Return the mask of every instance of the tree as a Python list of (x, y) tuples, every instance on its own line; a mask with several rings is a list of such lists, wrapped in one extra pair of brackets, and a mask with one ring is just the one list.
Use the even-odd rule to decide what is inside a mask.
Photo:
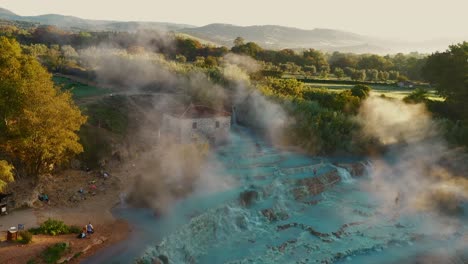
[(451, 104), (453, 109), (465, 118), (468, 118), (468, 108), (466, 104), (468, 100), (468, 42), (464, 42), (459, 44), (450, 46), (448, 50), (442, 53), (436, 52), (428, 57), (426, 64), (423, 68), (423, 74), (424, 78), (436, 87), (438, 93), (447, 99), (447, 103)]
[(354, 96), (359, 97), (361, 100), (367, 98), (369, 95), (372, 87), (365, 85), (358, 84), (360, 85), (355, 85), (351, 90), (351, 94)]
[(343, 70), (343, 69), (336, 67), (334, 71), (334, 75), (339, 79), (343, 78), (345, 75), (344, 71)]
[(389, 78), (387, 79), (392, 80), (397, 80), (400, 74), (398, 71), (389, 71)]
[(205, 58), (202, 56), (198, 56), (195, 58), (194, 65), (196, 65), (198, 67), (203, 67), (205, 64)]
[(292, 62), (287, 62), (289, 63), (281, 64), (280, 63), (280, 67), (282, 71), (287, 72), (292, 74), (296, 74), (300, 72), (301, 71), (301, 67)]
[(193, 39), (187, 38), (176, 38), (176, 46), (177, 54), (180, 54), (186, 57), (188, 61), (194, 61), (198, 54), (198, 50), (202, 49), (202, 45), (200, 42)]
[(385, 71), (379, 71), (379, 72), (378, 76), (379, 80), (384, 81), (388, 80), (389, 76), (389, 73)]
[(36, 57), (40, 57), (46, 54), (48, 50), (47, 46), (43, 44), (31, 44), (31, 45), (23, 47), (23, 52), (26, 54)]
[(267, 78), (265, 82), (265, 84), (262, 88), (263, 92), (268, 91), (266, 94), (270, 92), (274, 94), (283, 96), (288, 97), (301, 97), (302, 95), (302, 91), (304, 90), (304, 86), (303, 83), (295, 79), (283, 79), (271, 78)]
[(357, 70), (353, 72), (351, 78), (354, 80), (360, 81), (364, 81), (366, 78), (366, 74), (365, 70)]
[(351, 78), (352, 78), (354, 73), (356, 70), (354, 68), (350, 67), (345, 67), (344, 70), (345, 75)]
[[(74, 60), (78, 58), (79, 56), (75, 49), (71, 46), (69, 45), (65, 45), (61, 47), (61, 50), (63, 54), (65, 57), (66, 58), (70, 60)], [(144, 48), (143, 49), (144, 51)]]
[(426, 101), (428, 96), (428, 92), (426, 89), (420, 88), (416, 88), (412, 93), (404, 98), (403, 99), (404, 102), (409, 103), (421, 103)]
[(46, 54), (42, 56), (42, 60), (44, 64), (48, 67), (49, 70), (54, 71), (60, 71), (64, 68), (66, 64), (66, 60), (60, 49), (59, 45), (51, 45), (51, 47), (47, 50)]
[(378, 79), (379, 74), (378, 70), (374, 69), (370, 69), (366, 71), (366, 75), (368, 80), (373, 81), (377, 81)]
[(303, 69), (306, 74), (311, 75), (315, 75), (317, 71), (316, 67), (313, 65), (307, 65), (309, 66), (304, 66)]
[(13, 173), (13, 166), (8, 163), (8, 162), (4, 160), (0, 160), (0, 192), (2, 192), (4, 190), (8, 183), (12, 182), (14, 180)]
[(233, 41), (235, 47), (238, 47), (244, 45), (245, 42), (244, 38), (240, 37), (237, 37), (234, 41), (234, 43)]
[(181, 55), (176, 55), (176, 58), (175, 58), (177, 62), (184, 63), (186, 63), (187, 60), (185, 56)]
[(208, 67), (214, 67), (218, 65), (217, 59), (216, 58), (212, 56), (209, 56), (205, 58), (205, 66)]
[(257, 54), (263, 51), (263, 49), (257, 44), (253, 42), (249, 42), (243, 45), (237, 46), (236, 46), (231, 49), (231, 51), (235, 53), (239, 53), (247, 55), (253, 57), (251, 58), (256, 58)]
[(345, 68), (347, 67), (356, 68), (357, 66), (358, 59), (357, 55), (353, 54), (347, 54), (338, 52), (334, 52), (329, 59), (329, 62), (333, 69), (337, 67), (341, 68)]
[(83, 151), (82, 147), (79, 143), (78, 131), (87, 119), (81, 113), (79, 108), (73, 103), (70, 92), (62, 92), (54, 86), (49, 73), (39, 63), (36, 59), (31, 56), (23, 54), (19, 45), (16, 41), (1, 37), (0, 42), (0, 75), (2, 79), (0, 83), (0, 115), (3, 119), (0, 123), (0, 146), (3, 155), (12, 161), (17, 171), (21, 171), (29, 175), (37, 175), (51, 170), (56, 166), (68, 161), (72, 156)]
[(360, 59), (358, 63), (358, 67), (361, 69), (370, 69), (385, 70), (389, 69), (392, 65), (392, 63), (385, 58), (378, 55), (368, 55), (370, 56), (365, 56)]
[(322, 52), (312, 49), (310, 49), (303, 52), (303, 57), (305, 66), (306, 65), (313, 65), (317, 67), (318, 70), (322, 72), (325, 68), (328, 68), (328, 73), (329, 71), (329, 66)]

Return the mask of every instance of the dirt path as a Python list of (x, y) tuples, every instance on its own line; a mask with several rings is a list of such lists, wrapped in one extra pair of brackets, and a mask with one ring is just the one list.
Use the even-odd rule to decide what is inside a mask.
[[(38, 225), (37, 218), (35, 214), (33, 209), (21, 209), (23, 210), (18, 210), (10, 212), (8, 215), (0, 216), (0, 230), (6, 230), (10, 228), (11, 227), (17, 227), (19, 223), (20, 224), (24, 225), (26, 229), (37, 226)], [(2, 240), (1, 238), (0, 241)]]

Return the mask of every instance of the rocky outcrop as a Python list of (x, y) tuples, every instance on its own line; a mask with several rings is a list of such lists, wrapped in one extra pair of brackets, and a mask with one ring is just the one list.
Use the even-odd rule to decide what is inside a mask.
[(245, 191), (240, 193), (239, 197), (239, 201), (242, 206), (247, 207), (251, 206), (259, 197), (259, 195), (257, 191), (255, 190), (247, 190)]
[[(93, 247), (101, 244), (108, 240), (108, 238), (103, 236), (98, 237), (100, 238), (94, 238), (93, 237), (92, 242), (82, 249), (76, 252), (72, 252), (63, 257), (59, 259), (56, 263), (67, 263), (73, 260), (80, 255), (85, 253), (91, 249)], [(67, 248), (70, 248), (70, 244), (69, 245), (68, 243)]]
[(321, 175), (316, 177), (313, 177), (297, 180), (295, 185), (298, 186), (293, 189), (293, 194), (296, 200), (302, 200), (309, 196), (313, 195), (317, 195), (321, 193), (331, 186), (337, 183), (341, 180), (337, 170), (332, 170), (332, 171)]
[(289, 218), (289, 215), (285, 212), (275, 212), (273, 209), (269, 208), (267, 209), (261, 210), (262, 215), (266, 217), (270, 222), (274, 222), (280, 220), (285, 220)]
[(365, 175), (366, 173), (366, 168), (364, 164), (360, 162), (356, 162), (354, 163), (335, 163), (336, 166), (344, 168), (354, 177), (360, 177)]
[(158, 257), (154, 259), (152, 263), (155, 264), (169, 264), (169, 260), (167, 256), (163, 255), (159, 255)]
[(277, 226), (277, 230), (280, 231), (288, 229), (293, 227), (295, 228), (299, 228), (303, 230), (308, 231), (310, 234), (315, 236), (327, 242), (330, 240), (324, 240), (324, 238), (326, 238), (330, 237), (330, 234), (320, 232), (311, 227), (301, 223), (288, 223), (288, 224)]

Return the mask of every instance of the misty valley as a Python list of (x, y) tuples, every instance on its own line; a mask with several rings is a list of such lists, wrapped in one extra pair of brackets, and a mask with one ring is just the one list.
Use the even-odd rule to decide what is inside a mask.
[[(437, 6), (437, 15), (429, 15), (433, 3), (425, 3), (424, 16), (419, 5), (406, 4), (393, 13), (395, 2), (383, 12), (396, 16), (390, 23), (373, 4), (342, 2), (338, 8), (327, 3), (289, 3), (297, 10), (287, 13), (283, 5), (235, 2), (227, 11), (207, 12), (208, 0), (182, 3), (141, 0), (137, 3), (83, 0), (79, 7), (75, 1), (45, 1), (39, 5), (31, 0), (0, 2), (0, 29), (0, 264), (111, 263), (159, 264), (330, 263), (427, 263), (468, 264), (468, 41), (453, 16), (441, 18), (439, 12), (451, 4)], [(152, 21), (170, 15), (176, 23)], [(408, 20), (425, 21), (416, 30)], [(308, 18), (300, 30), (297, 18)], [(43, 11), (67, 14), (37, 15)], [(244, 26), (219, 23), (232, 21)], [(328, 25), (346, 30), (318, 27)], [(368, 35), (347, 31), (372, 32)], [(426, 33), (435, 39), (424, 40)], [(241, 6), (243, 15), (234, 11)]]

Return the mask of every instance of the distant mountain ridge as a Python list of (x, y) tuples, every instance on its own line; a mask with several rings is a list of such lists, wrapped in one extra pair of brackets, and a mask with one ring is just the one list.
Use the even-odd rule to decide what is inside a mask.
[(0, 8), (0, 19), (22, 21), (47, 25), (53, 25), (63, 29), (77, 31), (81, 30), (96, 31), (124, 31), (131, 32), (144, 29), (175, 32), (189, 37), (193, 37), (200, 40), (204, 43), (209, 43), (216, 45), (232, 46), (236, 37), (243, 37), (247, 42), (252, 41), (265, 48), (274, 49), (292, 48), (297, 50), (311, 48), (329, 52), (336, 51), (358, 53), (372, 53), (383, 54), (414, 51), (431, 52), (435, 50), (445, 50), (447, 46), (463, 40), (439, 40), (415, 42), (409, 42), (375, 38), (339, 30), (318, 28), (310, 30), (274, 25), (241, 26), (216, 23), (198, 27), (192, 25), (162, 22), (154, 22), (93, 20), (84, 19), (72, 16), (53, 14), (34, 16), (20, 16), (4, 8)]
[(92, 20), (84, 19), (72, 16), (68, 16), (55, 14), (49, 14), (34, 16), (20, 16), (4, 8), (0, 8), (0, 19), (24, 21), (56, 26), (64, 29), (75, 30), (109, 31), (133, 31), (143, 29), (150, 29), (166, 31), (172, 31), (183, 28), (195, 27), (191, 25), (163, 22), (140, 22), (132, 21), (126, 22), (107, 20)]
[(231, 46), (234, 39), (239, 36), (244, 38), (247, 41), (252, 41), (264, 47), (277, 49), (282, 48), (291, 48), (296, 49), (313, 47), (318, 49), (331, 50), (344, 49), (353, 50), (353, 46), (357, 49), (364, 47), (379, 52), (385, 51), (385, 49), (379, 47), (371, 44), (372, 38), (349, 32), (337, 30), (316, 28), (312, 30), (307, 30), (289, 27), (273, 25), (251, 26), (244, 27), (228, 24), (210, 24), (202, 27), (185, 28), (178, 31), (217, 43), (219, 43), (227, 46)]
[(308, 30), (274, 25), (252, 26), (245, 27), (227, 24), (211, 24), (201, 27), (197, 27), (190, 25), (160, 22), (137, 22), (131, 21), (127, 22), (115, 21), (82, 19), (77, 17), (53, 14), (49, 14), (36, 16), (20, 16), (6, 9), (0, 8), (0, 19), (24, 21), (48, 25), (53, 25), (64, 29), (73, 30), (114, 31), (134, 31), (144, 29), (150, 29), (164, 31), (172, 31), (195, 37), (199, 39), (205, 40), (210, 43), (227, 46), (232, 46), (233, 41), (236, 37), (240, 36), (248, 41), (252, 41), (266, 48), (271, 48), (275, 49), (284, 48), (291, 48), (295, 49), (306, 48), (314, 48), (328, 51), (339, 50), (344, 50), (352, 52), (384, 52), (383, 48), (369, 45), (370, 38), (349, 32), (329, 29), (318, 29)]

